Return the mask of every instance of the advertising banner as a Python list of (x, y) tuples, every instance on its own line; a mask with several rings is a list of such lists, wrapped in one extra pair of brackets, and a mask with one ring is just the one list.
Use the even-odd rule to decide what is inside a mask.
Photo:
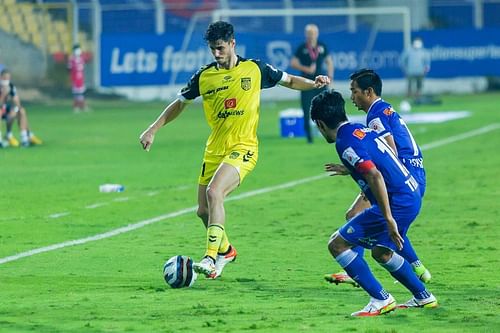
[[(162, 35), (146, 34), (105, 34), (101, 36), (100, 71), (101, 87), (124, 86), (145, 86), (179, 84), (184, 84), (200, 67), (213, 61), (212, 54), (202, 38), (203, 32), (197, 32), (193, 37), (183, 51), (182, 47), (184, 35), (180, 33), (170, 33)], [(500, 76), (500, 29), (487, 29), (481, 30), (468, 29), (464, 30), (439, 30), (414, 32), (413, 36), (422, 37), (425, 47), (430, 52), (432, 61), (429, 77), (436, 78), (447, 78), (469, 76)], [(403, 38), (402, 33), (362, 31), (355, 33), (341, 33), (321, 34), (320, 39), (328, 46), (335, 63), (335, 78), (346, 81), (350, 74), (357, 69), (367, 67), (377, 70), (384, 79), (403, 78), (403, 73), (399, 64), (399, 59), (403, 50)], [(296, 48), (303, 40), (302, 35), (265, 33), (236, 34), (237, 53), (243, 57), (260, 59), (280, 69), (296, 74), (299, 74), (288, 66)]]

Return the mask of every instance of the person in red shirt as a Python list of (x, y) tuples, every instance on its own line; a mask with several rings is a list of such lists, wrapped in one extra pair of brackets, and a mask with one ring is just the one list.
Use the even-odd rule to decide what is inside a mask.
[(85, 84), (84, 67), (85, 69), (85, 60), (82, 55), (82, 51), (79, 45), (77, 43), (73, 48), (73, 54), (69, 57), (68, 68), (70, 71), (70, 75), (72, 87), (73, 99), (73, 108), (75, 113), (82, 111), (88, 111), (85, 101), (84, 94), (86, 89)]

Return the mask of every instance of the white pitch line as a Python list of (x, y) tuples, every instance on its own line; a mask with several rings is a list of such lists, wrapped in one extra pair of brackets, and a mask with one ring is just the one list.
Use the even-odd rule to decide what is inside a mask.
[(63, 212), (59, 213), (55, 213), (48, 216), (51, 218), (57, 218), (65, 216), (70, 215), (70, 212)]
[[(105, 239), (141, 228), (148, 225), (196, 211), (198, 206), (194, 206), (148, 219), (103, 233), (75, 240), (67, 241), (31, 250), (6, 257), (0, 259), (0, 265), (26, 257), (71, 246), (79, 245), (94, 241)], [(326, 177), (326, 173), (269, 187), (242, 193), (229, 198), (225, 201), (233, 201), (292, 187), (320, 179)], [(463, 140), (475, 136), (496, 130), (500, 128), (500, 123), (496, 123), (471, 131), (467, 132), (423, 145), (421, 147), (422, 150), (428, 150), (448, 144)]]
[(114, 202), (123, 202), (128, 201), (131, 199), (128, 197), (119, 197), (112, 200)]
[(457, 135), (449, 137), (445, 139), (435, 141), (427, 144), (421, 145), (421, 150), (427, 150), (431, 149), (459, 141), (495, 130), (500, 128), (500, 123), (495, 123), (490, 125), (474, 130)]
[(108, 203), (97, 203), (93, 204), (90, 205), (84, 207), (87, 209), (93, 209), (108, 205)]

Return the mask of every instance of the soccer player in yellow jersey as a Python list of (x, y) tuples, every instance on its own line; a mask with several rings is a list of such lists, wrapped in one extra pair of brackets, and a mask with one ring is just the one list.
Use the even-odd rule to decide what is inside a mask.
[(198, 214), (207, 228), (207, 241), (205, 255), (201, 261), (194, 264), (194, 270), (210, 278), (216, 278), (220, 276), (225, 265), (235, 260), (237, 253), (235, 248), (230, 244), (225, 228), (224, 198), (242, 183), (243, 179), (255, 168), (258, 157), (258, 142), (256, 133), (259, 118), (260, 100), (260, 91), (278, 84), (296, 90), (307, 90), (320, 88), (330, 84), (329, 77), (320, 75), (313, 81), (299, 76), (290, 75), (258, 60), (245, 59), (235, 54), (235, 42), (233, 25), (219, 20), (209, 25), (204, 37), (216, 61), (201, 68), (178, 94), (178, 98), (168, 105), (160, 115), (140, 136), (140, 141), (144, 149), (148, 151), (153, 143), (155, 133), (163, 126), (176, 118), (184, 109), (186, 105), (197, 97), (202, 96), (205, 116), (211, 130), (206, 146), (199, 178), (198, 199)]

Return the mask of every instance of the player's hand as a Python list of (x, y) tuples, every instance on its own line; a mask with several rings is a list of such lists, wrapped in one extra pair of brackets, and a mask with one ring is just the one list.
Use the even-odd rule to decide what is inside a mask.
[(150, 129), (145, 130), (140, 136), (140, 142), (144, 150), (149, 151), (154, 140), (154, 134), (152, 130)]
[(329, 164), (325, 164), (325, 171), (327, 172), (331, 172), (330, 176), (341, 175), (347, 175), (349, 174), (349, 170), (342, 164), (328, 163)]
[(393, 217), (387, 219), (388, 231), (389, 235), (391, 239), (395, 244), (399, 250), (402, 250), (404, 241), (400, 234), (399, 235), (397, 224)]
[(316, 77), (314, 83), (315, 88), (321, 88), (330, 84), (330, 79), (328, 76), (324, 75), (319, 75), (317, 76)]

